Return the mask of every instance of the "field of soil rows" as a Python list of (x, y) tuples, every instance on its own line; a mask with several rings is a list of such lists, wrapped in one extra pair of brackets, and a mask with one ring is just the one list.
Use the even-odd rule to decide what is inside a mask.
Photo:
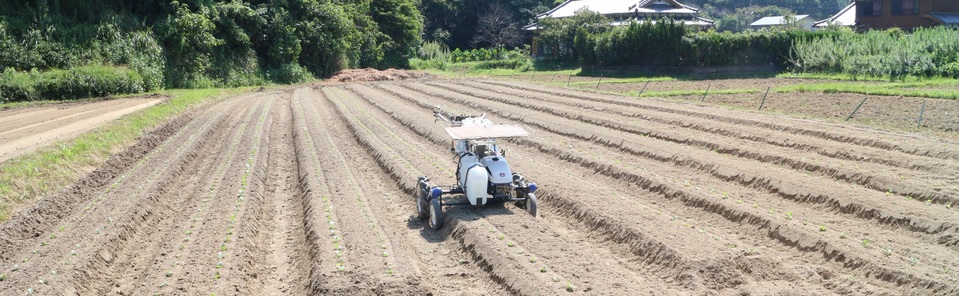
[[(0, 294), (127, 295), (507, 295), (691, 295), (785, 295), (874, 294), (957, 295), (959, 286), (959, 144), (947, 140), (738, 111), (601, 94), (512, 81), (486, 80), (432, 80), (328, 84), (242, 95), (190, 113), (159, 128), (79, 182), (28, 207), (0, 226)], [(538, 218), (511, 204), (446, 207), (444, 228), (436, 232), (415, 217), (414, 188), (417, 176), (429, 176), (435, 184), (452, 185), (455, 167), (448, 137), (431, 113), (435, 105), (456, 114), (486, 114), (495, 122), (523, 124), (532, 137), (503, 140), (512, 169), (540, 185)]]

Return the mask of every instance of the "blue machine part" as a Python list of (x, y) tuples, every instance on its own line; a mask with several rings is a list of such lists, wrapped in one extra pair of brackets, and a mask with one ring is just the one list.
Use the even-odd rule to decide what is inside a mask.
[(442, 193), (442, 189), (438, 187), (433, 187), (431, 191), (431, 197), (434, 198), (438, 198), (440, 197)]
[(537, 186), (535, 183), (531, 182), (528, 186), (529, 191), (527, 192), (532, 193), (536, 192)]

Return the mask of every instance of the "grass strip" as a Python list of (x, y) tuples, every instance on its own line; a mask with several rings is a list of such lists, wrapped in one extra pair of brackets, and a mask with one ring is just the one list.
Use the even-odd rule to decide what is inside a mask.
[(129, 114), (70, 140), (62, 141), (28, 154), (0, 163), (0, 222), (6, 221), (12, 213), (37, 197), (59, 190), (76, 181), (92, 169), (100, 166), (113, 154), (134, 144), (141, 135), (160, 126), (164, 122), (181, 114), (190, 108), (218, 100), (231, 95), (254, 89), (254, 87), (227, 89), (206, 89), (168, 90), (157, 92), (157, 94), (171, 96), (169, 100), (142, 110)]
[(918, 97), (944, 99), (959, 99), (959, 89), (936, 89), (932, 88), (918, 89), (915, 87), (929, 86), (933, 85), (917, 85), (917, 83), (898, 83), (876, 84), (866, 84), (850, 83), (829, 83), (799, 84), (773, 88), (777, 92), (811, 92), (834, 93), (851, 93), (868, 95)]

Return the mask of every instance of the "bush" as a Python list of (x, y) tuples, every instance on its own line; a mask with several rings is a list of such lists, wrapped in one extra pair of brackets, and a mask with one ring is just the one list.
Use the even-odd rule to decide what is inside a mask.
[(305, 68), (295, 63), (293, 64), (286, 64), (277, 69), (270, 71), (269, 76), (270, 80), (275, 81), (279, 83), (290, 84), (305, 82), (312, 80), (314, 76)]
[(143, 92), (147, 89), (143, 77), (137, 72), (126, 67), (104, 66), (83, 66), (65, 70), (53, 70), (42, 72), (37, 71), (25, 72), (18, 72), (8, 67), (2, 75), (3, 79), (0, 83), (0, 99), (4, 102), (44, 100), (66, 100)]
[(938, 27), (932, 28), (917, 29), (911, 34), (905, 35), (901, 30), (871, 31), (861, 34), (839, 34), (828, 38), (797, 40), (794, 45), (794, 54), (792, 59), (797, 71), (827, 73), (843, 73), (855, 77), (859, 76), (888, 77), (892, 80), (901, 79), (908, 75), (919, 76), (957, 76), (956, 65), (959, 61), (959, 31)]

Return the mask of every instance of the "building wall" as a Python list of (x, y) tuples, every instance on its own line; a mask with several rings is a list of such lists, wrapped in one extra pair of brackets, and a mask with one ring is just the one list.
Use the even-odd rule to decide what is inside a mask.
[[(907, 29), (911, 29), (919, 27), (926, 27), (938, 25), (935, 21), (924, 16), (933, 11), (943, 12), (939, 8), (950, 6), (956, 6), (951, 3), (946, 5), (944, 0), (921, 0), (919, 6), (919, 13), (914, 15), (892, 15), (893, 0), (882, 0), (882, 16), (861, 16), (857, 13), (857, 24), (868, 29), (886, 29), (896, 27)], [(863, 7), (857, 4), (857, 9), (871, 9), (871, 7)]]

